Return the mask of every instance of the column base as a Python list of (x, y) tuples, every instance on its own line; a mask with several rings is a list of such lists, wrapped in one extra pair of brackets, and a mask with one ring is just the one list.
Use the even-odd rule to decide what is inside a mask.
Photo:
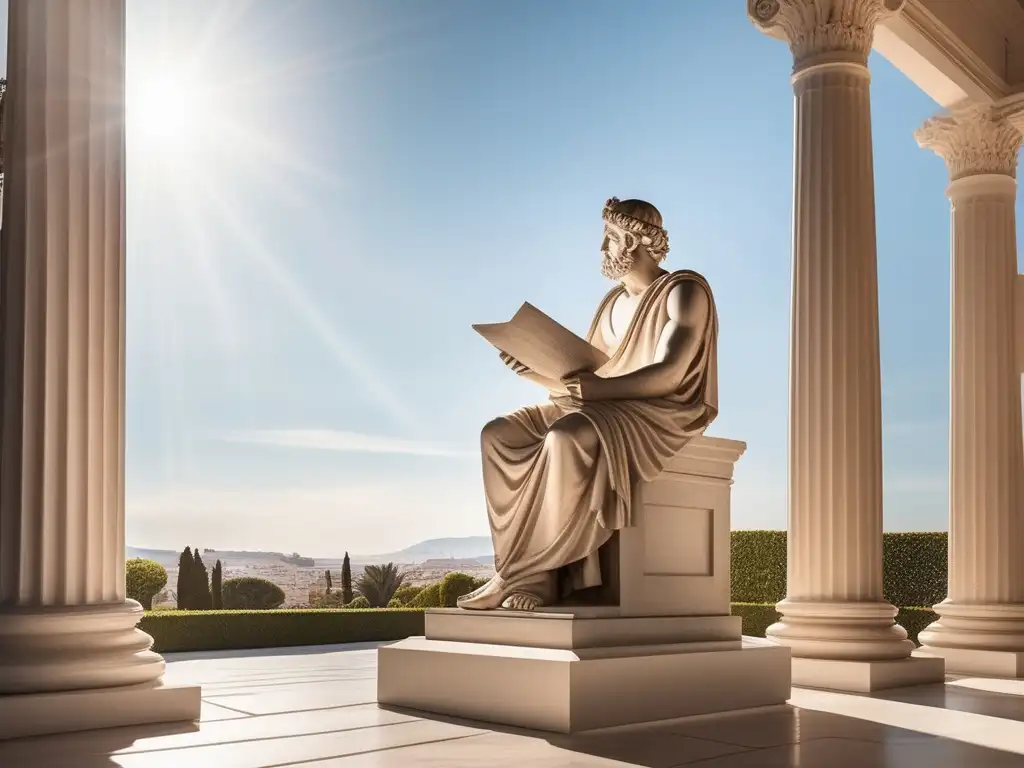
[(864, 662), (897, 661), (908, 659), (915, 647), (904, 628), (893, 622), (898, 610), (886, 602), (848, 602), (797, 600), (787, 598), (775, 606), (782, 615), (780, 621), (767, 628), (766, 636), (773, 641), (790, 648), (794, 659)]
[(947, 674), (1003, 678), (1024, 678), (1024, 652), (1000, 651), (922, 646), (913, 653), (916, 658), (944, 658)]
[(914, 657), (900, 660), (872, 661), (852, 661), (792, 658), (792, 682), (794, 686), (825, 689), (856, 693), (868, 693), (880, 690), (945, 682), (944, 659), (935, 657), (921, 658)]
[(947, 600), (933, 607), (939, 618), (919, 633), (920, 655), (945, 658), (948, 673), (1017, 678), (1024, 677), (1024, 604), (991, 604), (963, 603)]
[(0, 739), (6, 739), (126, 726), (199, 720), (201, 705), (201, 688), (193, 685), (167, 685), (160, 682), (121, 687), (29, 694), (0, 695)]
[(7, 606), (0, 608), (0, 695), (16, 695), (110, 688), (158, 682), (166, 668), (162, 656), (150, 650), (154, 640), (135, 626), (144, 614), (141, 605), (132, 599), (121, 602), (72, 606), (23, 607)]

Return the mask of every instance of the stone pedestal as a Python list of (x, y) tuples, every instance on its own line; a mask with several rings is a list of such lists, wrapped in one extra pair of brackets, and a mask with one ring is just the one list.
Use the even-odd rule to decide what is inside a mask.
[(788, 571), (786, 599), (777, 606), (782, 620), (768, 629), (769, 638), (792, 649), (794, 684), (861, 691), (944, 679), (941, 661), (910, 659), (914, 647), (903, 628), (893, 622), (898, 610), (882, 598), (882, 454), (880, 361), (874, 189), (868, 56), (876, 23), (901, 3), (896, 0), (748, 0), (748, 16), (764, 31), (787, 41), (794, 56), (792, 82), (795, 95), (795, 166), (790, 399)]
[(152, 639), (135, 627), (143, 611), (125, 592), (124, 445), (124, 13), (124, 0), (9, 0), (8, 90), (4, 102), (4, 158), (5, 188), (0, 268), (0, 581), (0, 739), (110, 726), (197, 719), (200, 711), (200, 688), (163, 686), (164, 659), (150, 650)]
[(730, 548), (729, 493), (734, 464), (745, 448), (742, 442), (703, 437), (693, 440), (659, 478), (644, 486), (635, 526), (621, 531), (603, 559), (615, 604), (545, 608), (536, 613), (442, 609), (427, 611), (424, 637), (410, 638), (378, 650), (378, 702), (383, 705), (401, 706), (483, 721), (564, 733), (784, 703), (790, 696), (790, 654), (787, 648), (742, 641), (740, 617), (730, 616)]
[(1018, 287), (1015, 216), (1016, 170), (1022, 134), (1013, 123), (1024, 113), (1024, 101), (1017, 97), (999, 105), (963, 105), (927, 122), (917, 133), (918, 142), (945, 158), (950, 174), (949, 196), (952, 210), (951, 249), (951, 351), (949, 576), (947, 599), (934, 607), (939, 619), (920, 633), (917, 655), (943, 657), (950, 673), (1020, 677), (1024, 673), (1024, 480), (1017, 310)]

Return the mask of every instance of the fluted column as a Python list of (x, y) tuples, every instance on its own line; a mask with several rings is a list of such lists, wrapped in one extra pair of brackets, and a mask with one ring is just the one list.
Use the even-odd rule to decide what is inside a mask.
[[(137, 697), (119, 702), (103, 717), (101, 699), (51, 697), (62, 692), (156, 684), (164, 672), (163, 658), (149, 650), (152, 638), (135, 628), (143, 609), (125, 595), (124, 440), (125, 328), (124, 0), (10, 0), (4, 154), (5, 191), (0, 256), (0, 459), (0, 736), (176, 718), (179, 713), (158, 712)], [(40, 705), (39, 693), (52, 695)]]
[(748, 0), (748, 14), (761, 29), (788, 42), (795, 58), (792, 79), (796, 102), (790, 382), (788, 580), (786, 599), (777, 606), (783, 618), (768, 630), (768, 636), (792, 649), (794, 684), (865, 690), (914, 682), (916, 677), (941, 678), (941, 664), (920, 665), (909, 659), (914, 646), (894, 620), (897, 611), (882, 595), (882, 458), (880, 368), (874, 189), (868, 57), (877, 20), (902, 5), (881, 0)]
[(1020, 380), (1016, 363), (1015, 297), (1017, 269), (1015, 216), (1016, 168), (1022, 135), (1009, 118), (1020, 114), (1017, 105), (962, 105), (926, 122), (916, 134), (919, 143), (944, 157), (951, 177), (947, 193), (951, 201), (951, 317), (949, 575), (947, 599), (934, 608), (941, 618), (919, 634), (922, 655), (942, 655), (950, 672), (1024, 676), (1024, 453), (1022, 439)]

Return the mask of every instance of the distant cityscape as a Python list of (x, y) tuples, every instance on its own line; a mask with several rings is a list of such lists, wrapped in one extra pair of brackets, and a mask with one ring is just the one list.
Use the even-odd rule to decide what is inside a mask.
[[(437, 581), (450, 571), (460, 571), (475, 577), (489, 577), (494, 574), (491, 537), (472, 537), (430, 539), (396, 552), (372, 555), (350, 554), (353, 575), (356, 579), (365, 566), (392, 562), (402, 567), (408, 575), (407, 583), (418, 586)], [(325, 570), (340, 570), (344, 554), (329, 558), (310, 558), (294, 552), (219, 550), (204, 547), (198, 542), (204, 561), (211, 565), (217, 560), (221, 561), (225, 579), (243, 576), (257, 576), (277, 584), (285, 593), (284, 607), (303, 607), (308, 605), (310, 592), (325, 582)], [(143, 558), (156, 561), (166, 568), (168, 575), (167, 588), (154, 599), (154, 607), (172, 607), (176, 600), (173, 590), (176, 583), (180, 551), (126, 546), (126, 558)]]

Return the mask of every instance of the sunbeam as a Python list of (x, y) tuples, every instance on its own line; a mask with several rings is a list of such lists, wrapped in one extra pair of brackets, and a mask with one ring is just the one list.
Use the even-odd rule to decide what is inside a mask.
[(291, 274), (279, 259), (275, 257), (240, 219), (214, 185), (205, 185), (201, 191), (204, 197), (220, 221), (245, 249), (245, 253), (270, 277), (289, 302), (296, 313), (308, 326), (319, 342), (331, 352), (334, 359), (354, 376), (368, 396), (378, 404), (399, 425), (408, 429), (415, 429), (419, 421), (414, 412), (404, 404), (404, 400), (372, 366), (362, 359), (352, 343), (345, 339), (309, 293)]

